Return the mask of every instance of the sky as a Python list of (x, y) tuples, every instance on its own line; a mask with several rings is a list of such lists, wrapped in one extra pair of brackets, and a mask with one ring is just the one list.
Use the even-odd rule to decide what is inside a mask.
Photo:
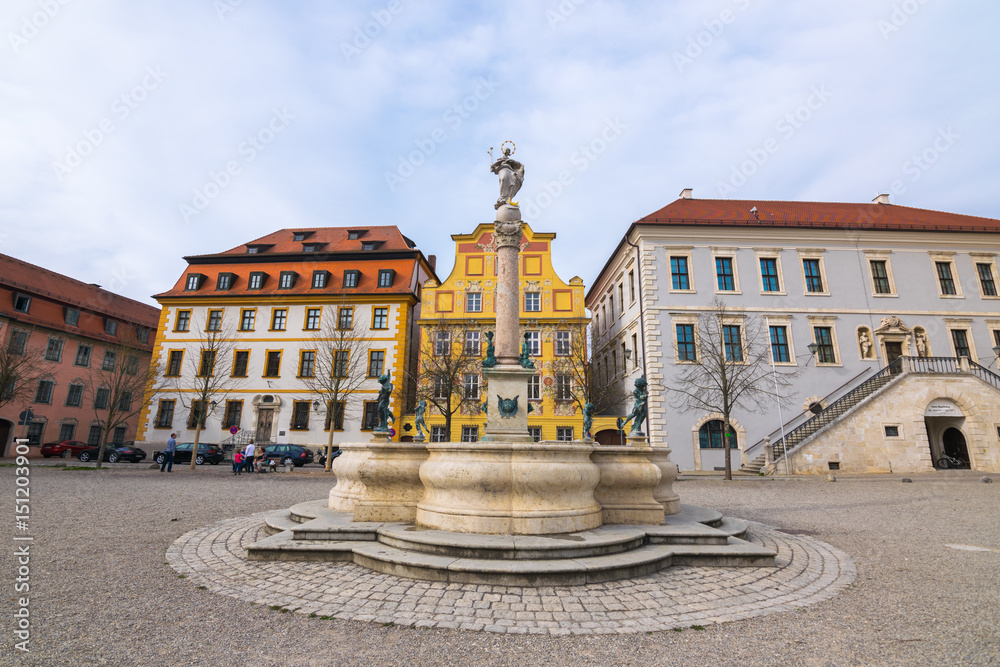
[(151, 295), (168, 290), (186, 270), (184, 256), (224, 251), (281, 228), (396, 224), (425, 254), (438, 256), (438, 275), (446, 278), (454, 261), (453, 235), (493, 220), (498, 184), (487, 152), (510, 140), (526, 174), (518, 199), (525, 219), (537, 231), (554, 233), (553, 264), (563, 280), (579, 275), (589, 287), (630, 223), (670, 203), (687, 187), (699, 198), (868, 202), (886, 192), (894, 204), (998, 218), (1000, 71), (1000, 4), (990, 0), (688, 1), (511, 0), (504, 3), (390, 0), (343, 2), (234, 0), (3, 0), (0, 17), (0, 252), (154, 305)]

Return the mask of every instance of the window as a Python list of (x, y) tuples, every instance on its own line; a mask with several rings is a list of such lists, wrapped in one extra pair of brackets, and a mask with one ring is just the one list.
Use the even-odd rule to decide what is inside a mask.
[(723, 336), (724, 350), (726, 361), (737, 362), (742, 362), (743, 358), (741, 334), (741, 327), (738, 325), (723, 325)]
[(309, 426), (309, 412), (311, 404), (309, 401), (295, 401), (293, 405), (293, 410), (291, 426), (291, 430), (308, 430)]
[(294, 286), (297, 275), (297, 273), (290, 271), (282, 271), (279, 275), (279, 289), (289, 289)]
[(39, 403), (51, 403), (54, 386), (54, 382), (49, 380), (43, 380), (38, 383), (34, 402)]
[(99, 425), (91, 425), (88, 432), (87, 441), (88, 446), (99, 446), (100, 442), (100, 438), (102, 431), (102, 427)]
[(193, 400), (191, 406), (189, 416), (187, 423), (187, 428), (192, 429), (196, 428), (204, 429), (207, 416), (207, 412), (205, 409), (205, 401)]
[(334, 430), (343, 430), (344, 417), (346, 406), (346, 401), (330, 401), (328, 403), (324, 429), (329, 430), (331, 426), (331, 418), (332, 416)]
[(951, 335), (955, 356), (960, 357), (972, 357), (970, 345), (968, 339), (968, 332), (963, 329), (951, 329)]
[(874, 289), (875, 294), (892, 294), (887, 268), (887, 260), (870, 260), (870, 266)]
[(264, 377), (280, 377), (280, 371), (281, 351), (268, 351), (266, 354), (266, 359)]
[(40, 422), (33, 422), (28, 425), (27, 436), (30, 445), (40, 445), (44, 428), (44, 423)]
[(282, 331), (286, 330), (287, 309), (283, 308), (276, 308), (272, 310), (272, 315), (271, 330)]
[(450, 339), (451, 335), (450, 332), (444, 331), (439, 331), (435, 333), (434, 350), (434, 356), (450, 356)]
[(803, 259), (803, 268), (805, 279), (805, 287), (807, 293), (824, 293), (824, 288), (819, 259)]
[(831, 327), (814, 327), (814, 339), (818, 347), (816, 353), (817, 363), (830, 364), (836, 364), (837, 362), (833, 340)]
[(371, 401), (366, 401), (364, 404), (364, 408), (361, 429), (364, 430), (372, 430), (379, 424), (378, 409), (377, 402)]
[(60, 442), (68, 440), (72, 440), (74, 435), (76, 425), (71, 423), (65, 423), (60, 425), (60, 429), (58, 437)]
[(68, 389), (68, 393), (66, 401), (66, 406), (78, 407), (82, 406), (84, 387), (82, 384), (71, 384)]
[(160, 400), (155, 421), (155, 428), (171, 428), (172, 426), (175, 404), (175, 400)]
[(343, 278), (343, 287), (348, 288), (353, 288), (358, 287), (360, 276), (360, 271), (354, 270), (344, 271)]
[(116, 446), (120, 446), (124, 444), (127, 428), (124, 426), (119, 426), (114, 429), (112, 436), (112, 444)]
[(168, 354), (168, 358), (165, 376), (170, 377), (177, 377), (181, 374), (183, 355), (184, 354), (183, 350), (171, 350)]
[(107, 371), (113, 371), (115, 367), (117, 354), (115, 351), (107, 350), (106, 349), (104, 359), (102, 365), (102, 370)]
[(305, 330), (320, 330), (321, 314), (321, 308), (307, 308), (306, 313)]
[(119, 411), (128, 413), (132, 408), (132, 392), (128, 391), (123, 391), (119, 397), (118, 406)]
[(118, 325), (117, 321), (109, 318), (105, 318), (104, 323), (104, 329), (106, 334), (111, 336), (115, 336), (117, 332)]
[(348, 240), (356, 240), (361, 238), (368, 230), (348, 230)]
[(525, 333), (527, 337), (527, 341), (529, 346), (529, 354), (533, 356), (537, 356), (541, 354), (540, 339), (540, 333), (537, 331), (530, 331)]
[(8, 345), (8, 352), (15, 354), (24, 354), (26, 350), (29, 334), (23, 331), (13, 330), (10, 337)]
[(313, 271), (312, 288), (317, 289), (327, 287), (329, 279), (330, 273), (331, 272), (323, 270)]
[(479, 400), (480, 396), (479, 385), (479, 374), (464, 374), (464, 398), (467, 400)]
[(305, 240), (312, 232), (293, 232), (293, 241), (299, 242)]
[(243, 309), (241, 312), (241, 318), (240, 331), (253, 331), (255, 326), (255, 309)]
[(781, 292), (780, 288), (778, 272), (777, 258), (759, 258), (762, 284), (762, 290), (765, 292)]
[(78, 344), (78, 349), (74, 364), (78, 366), (89, 366), (91, 357), (92, 348), (88, 345)]
[(14, 309), (19, 312), (28, 313), (30, 308), (31, 297), (21, 294), (14, 294)]
[(202, 283), (202, 279), (205, 277), (200, 274), (189, 274), (186, 280), (185, 291), (191, 291), (198, 290)]
[(303, 244), (303, 253), (311, 253), (318, 252), (326, 243), (312, 243), (310, 244)]
[(529, 378), (528, 384), (527, 395), (528, 400), (541, 400), (541, 376), (536, 374)]
[(130, 354), (126, 359), (126, 362), (124, 370), (126, 374), (131, 375), (136, 375), (138, 371), (139, 365), (139, 359), (137, 355)]
[(884, 427), (884, 432), (886, 437), (893, 437), (891, 438), (899, 437), (899, 425), (888, 425)]
[(479, 356), (481, 350), (480, 335), (480, 331), (465, 331), (465, 341), (464, 350), (466, 355)]
[(637, 334), (632, 334), (631, 339), (632, 345), (632, 349), (636, 352), (633, 356), (633, 368), (638, 368), (640, 360), (639, 357), (639, 349), (638, 345)]
[(675, 329), (677, 342), (677, 360), (680, 362), (697, 362), (697, 354), (694, 333), (694, 324), (677, 324)]
[(541, 427), (528, 427), (528, 433), (532, 438), (534, 442), (540, 442), (541, 438)]
[(335, 350), (335, 356), (333, 373), (334, 377), (344, 378), (348, 377), (349, 350)]
[(439, 400), (447, 400), (451, 393), (449, 384), (445, 378), (439, 376), (434, 378), (434, 385), (433, 398)]
[(206, 331), (212, 331), (216, 332), (221, 331), (223, 311), (221, 310), (209, 310)]
[(620, 315), (624, 315), (624, 288), (623, 284), (619, 283), (618, 286), (618, 295)]
[(146, 345), (149, 341), (150, 329), (136, 325), (135, 327), (136, 335), (138, 342)]
[(76, 309), (70, 308), (64, 308), (64, 319), (66, 324), (72, 326), (77, 326), (79, 319), (80, 311)]
[(259, 254), (261, 250), (260, 246), (247, 245), (247, 254)]
[(385, 352), (380, 350), (374, 350), (369, 352), (369, 358), (368, 377), (378, 377), (383, 374), (385, 356)]
[(556, 431), (557, 433), (556, 440), (560, 442), (572, 442), (574, 438), (573, 437), (573, 427), (557, 427)]
[(61, 340), (49, 338), (44, 356), (46, 360), (57, 362), (61, 361), (61, 355), (64, 342)]
[(628, 277), (629, 287), (630, 303), (634, 303), (636, 297), (635, 282), (635, 277), (634, 270), (629, 271)]
[(341, 330), (349, 330), (353, 328), (353, 308), (349, 307), (340, 307), (338, 313), (338, 323), (337, 328)]
[(556, 331), (555, 336), (554, 353), (558, 356), (568, 356), (571, 352), (571, 332), (567, 331)]
[(391, 287), (394, 279), (395, 271), (391, 269), (382, 269), (378, 271), (378, 288), (384, 288)]
[(786, 326), (770, 326), (770, 337), (772, 360), (775, 363), (790, 363), (790, 354), (787, 336), (787, 330)]
[(234, 274), (230, 273), (220, 273), (217, 278), (217, 285), (216, 289), (220, 291), (230, 290), (233, 285), (234, 281)]
[(733, 268), (733, 258), (729, 257), (718, 257), (715, 259), (717, 278), (717, 291), (735, 291), (735, 278)]
[(482, 312), (482, 294), (477, 292), (468, 292), (466, 295), (466, 312)]
[(235, 351), (231, 377), (246, 377), (248, 372), (248, 362), (250, 352), (246, 350), (242, 350), (238, 351)]
[(526, 312), (541, 312), (540, 301), (540, 293), (536, 292), (525, 292), (524, 298), (525, 306), (524, 308)]
[(993, 297), (998, 296), (995, 279), (993, 272), (993, 267), (991, 263), (977, 263), (976, 266), (980, 284), (982, 296), (989, 296)]
[(952, 272), (952, 263), (948, 261), (937, 261), (935, 265), (941, 295), (957, 295), (956, 287)]
[(377, 249), (381, 244), (381, 242), (375, 241), (368, 241), (362, 243), (362, 251), (373, 251)]
[(198, 373), (198, 377), (209, 377), (214, 375), (214, 367), (216, 356), (216, 350), (202, 350), (201, 353), (199, 368)]
[(107, 409), (110, 401), (110, 390), (107, 388), (101, 387), (103, 388), (98, 388), (95, 394), (94, 405), (94, 409)]
[[(699, 430), (699, 445), (701, 449), (713, 448), (724, 449), (724, 441), (723, 434), (724, 424), (722, 420), (710, 420), (701, 426)], [(730, 426), (729, 436), (731, 449), (738, 449), (737, 435), (734, 430)]]
[(185, 310), (180, 310), (176, 312), (175, 326), (174, 331), (179, 332), (189, 332), (191, 311)]
[(461, 440), (463, 442), (478, 442), (479, 438), (479, 431), (478, 426), (463, 426)]
[(372, 329), (388, 329), (388, 307), (377, 307), (373, 308), (372, 321)]
[(252, 290), (261, 290), (265, 281), (265, 274), (262, 272), (251, 272), (249, 277), (248, 288)]
[(448, 434), (444, 426), (431, 426), (431, 442), (446, 442), (448, 439)]
[(311, 350), (302, 350), (300, 353), (299, 377), (308, 378), (314, 377), (314, 371), (316, 355), (316, 352)]
[(573, 400), (572, 383), (572, 376), (568, 374), (558, 374), (555, 376), (556, 384), (556, 400), (564, 401)]

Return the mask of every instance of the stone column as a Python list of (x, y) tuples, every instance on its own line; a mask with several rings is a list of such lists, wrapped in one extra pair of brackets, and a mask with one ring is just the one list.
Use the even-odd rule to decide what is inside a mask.
[(495, 307), (496, 313), (496, 355), (499, 366), (517, 365), (520, 353), (519, 318), (520, 311), (519, 268), (519, 256), (522, 233), (519, 210), (515, 206), (506, 205), (497, 210), (497, 220), (495, 224), (495, 237), (497, 245), (497, 290)]

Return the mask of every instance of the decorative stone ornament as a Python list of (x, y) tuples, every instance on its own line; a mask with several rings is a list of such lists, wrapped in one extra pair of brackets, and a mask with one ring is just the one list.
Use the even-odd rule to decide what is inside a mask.
[(500, 416), (505, 419), (514, 417), (518, 411), (518, 402), (519, 396), (516, 396), (512, 399), (505, 399), (497, 395)]

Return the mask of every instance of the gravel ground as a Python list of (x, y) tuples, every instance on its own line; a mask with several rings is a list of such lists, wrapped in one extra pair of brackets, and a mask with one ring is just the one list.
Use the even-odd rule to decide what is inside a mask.
[[(165, 564), (165, 550), (182, 534), (218, 520), (325, 497), (332, 482), (320, 472), (233, 477), (226, 466), (206, 466), (191, 474), (184, 465), (169, 475), (137, 465), (122, 464), (105, 471), (70, 471), (34, 464), (31, 474), (31, 654), (15, 651), (12, 617), (15, 606), (13, 528), (0, 558), (3, 575), (1, 663), (22, 665), (607, 665), (611, 664), (762, 665), (1000, 665), (1000, 484), (982, 484), (978, 473), (955, 471), (913, 477), (914, 484), (901, 484), (899, 477), (841, 478), (835, 484), (816, 479), (688, 480), (676, 485), (683, 502), (712, 507), (731, 515), (814, 536), (847, 552), (857, 565), (857, 583), (831, 600), (796, 611), (697, 629), (624, 636), (564, 637), (513, 636), (445, 630), (391, 627), (350, 621), (311, 619), (199, 590)], [(0, 488), (13, 523), (14, 468), (0, 467)], [(956, 549), (946, 545), (980, 546), (988, 551)]]

